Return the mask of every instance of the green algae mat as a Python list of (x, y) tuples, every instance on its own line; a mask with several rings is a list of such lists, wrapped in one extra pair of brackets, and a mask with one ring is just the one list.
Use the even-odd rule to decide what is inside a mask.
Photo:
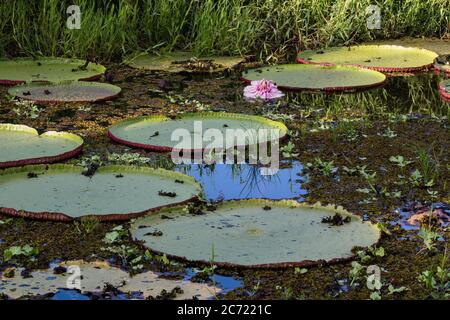
[[(140, 218), (134, 222), (131, 228), (132, 237), (142, 242), (152, 251), (166, 254), (172, 257), (198, 262), (207, 262), (212, 260), (212, 250), (214, 250), (214, 264), (222, 266), (269, 267), (304, 266), (325, 263), (335, 263), (352, 259), (351, 249), (355, 246), (367, 247), (376, 244), (380, 236), (378, 228), (368, 222), (364, 222), (357, 216), (349, 213), (341, 208), (325, 207), (319, 204), (310, 206), (293, 201), (242, 200), (225, 202), (219, 205), (216, 210), (207, 212), (201, 215), (190, 215), (181, 208), (175, 208)], [(335, 226), (321, 221), (326, 218), (337, 214), (347, 222)]]
[(340, 47), (333, 47), (321, 50), (309, 50), (298, 53), (297, 61), (301, 63), (312, 64), (339, 65), (353, 65), (360, 66), (384, 72), (411, 72), (424, 70), (429, 68), (433, 65), (434, 59), (438, 56), (435, 52), (424, 49), (398, 46), (392, 45), (360, 45), (362, 46)]
[[(173, 119), (165, 116), (148, 116), (122, 121), (110, 127), (108, 134), (111, 139), (115, 141), (129, 146), (159, 151), (171, 151), (172, 149), (195, 150), (204, 149), (209, 143), (203, 141), (203, 134), (208, 132), (209, 129), (216, 130), (224, 137), (224, 141), (232, 136), (236, 133), (241, 137), (245, 138), (242, 144), (247, 145), (264, 142), (262, 139), (258, 139), (258, 129), (276, 130), (281, 138), (285, 136), (287, 132), (287, 127), (282, 123), (270, 120), (262, 117), (239, 114), (216, 112), (201, 113), (183, 114)], [(177, 131), (185, 138), (173, 139), (173, 133)], [(266, 141), (271, 141), (270, 134), (269, 134)], [(201, 143), (195, 145), (195, 140)]]
[(119, 95), (121, 88), (107, 83), (101, 83), (81, 81), (72, 81), (56, 84), (50, 84), (34, 83), (17, 86), (10, 88), (7, 92), (12, 96), (25, 100), (30, 100), (39, 103), (45, 104), (49, 103), (72, 102), (96, 102), (109, 100)]
[(59, 58), (40, 58), (36, 59), (30, 58), (17, 58), (13, 60), (0, 59), (0, 84), (5, 84), (10, 85), (28, 82), (49, 82), (56, 83), (64, 81), (87, 80), (94, 80), (99, 78), (107, 70), (104, 66), (94, 63), (89, 63), (86, 65), (86, 60)]
[(442, 81), (439, 85), (439, 90), (442, 97), (444, 101), (450, 102), (450, 79)]
[(194, 179), (182, 174), (160, 169), (143, 168), (126, 166), (109, 166), (101, 167), (92, 175), (87, 176), (82, 167), (61, 164), (46, 166), (27, 166), (20, 168), (7, 169), (0, 173), (0, 212), (9, 215), (49, 220), (67, 221), (84, 216), (96, 216), (100, 221), (119, 220), (126, 220), (163, 207), (184, 203), (197, 197), (201, 191), (200, 187)]
[(273, 81), (280, 89), (290, 91), (299, 91), (303, 90), (318, 91), (354, 91), (367, 89), (383, 85), (386, 79), (385, 75), (377, 71), (350, 66), (325, 66), (302, 64), (285, 64), (248, 70), (243, 72), (241, 79), (247, 82), (264, 79)]
[(228, 69), (232, 69), (244, 61), (244, 58), (231, 56), (218, 56), (196, 57), (193, 53), (180, 51), (158, 55), (152, 55), (145, 53), (135, 54), (134, 56), (126, 58), (124, 62), (131, 67), (151, 71), (162, 71), (175, 73), (182, 72), (220, 72)]
[(81, 152), (83, 144), (83, 139), (78, 136), (70, 133), (50, 131), (39, 135), (35, 129), (24, 125), (6, 124), (0, 124), (0, 168), (11, 167), (31, 164), (48, 163), (60, 161), (74, 156)]

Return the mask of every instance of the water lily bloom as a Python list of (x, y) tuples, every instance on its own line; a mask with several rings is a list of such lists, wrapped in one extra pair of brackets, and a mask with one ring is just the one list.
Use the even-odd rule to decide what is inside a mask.
[(244, 97), (251, 99), (255, 99), (260, 98), (264, 100), (270, 100), (278, 98), (285, 96), (277, 87), (272, 81), (264, 79), (261, 80), (251, 81), (251, 84), (244, 88)]

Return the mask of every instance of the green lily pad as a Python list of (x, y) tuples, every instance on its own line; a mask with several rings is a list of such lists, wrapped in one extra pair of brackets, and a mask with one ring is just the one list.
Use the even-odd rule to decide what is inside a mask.
[(413, 47), (426, 49), (435, 52), (440, 55), (446, 54), (450, 54), (450, 41), (445, 39), (427, 38), (419, 38), (405, 37), (398, 39), (378, 40), (371, 43), (366, 43), (371, 45), (375, 44), (376, 45), (397, 45), (405, 47)]
[(432, 67), (434, 59), (439, 55), (434, 52), (425, 49), (406, 47), (391, 45), (360, 45), (362, 46), (340, 47), (334, 47), (321, 50), (309, 50), (298, 53), (297, 61), (301, 63), (313, 64), (338, 65), (351, 65), (362, 66), (368, 68), (385, 72), (410, 72), (423, 70)]
[[(148, 116), (122, 121), (111, 127), (108, 132), (109, 137), (113, 140), (126, 145), (142, 148), (160, 151), (170, 151), (174, 148), (178, 149), (191, 150), (202, 149), (206, 148), (209, 142), (202, 142), (202, 135), (198, 132), (194, 132), (195, 123), (201, 123), (202, 133), (204, 133), (209, 129), (213, 129), (220, 130), (225, 140), (227, 136), (227, 130), (236, 129), (240, 129), (244, 131), (241, 137), (247, 132), (246, 146), (256, 142), (257, 134), (255, 135), (258, 129), (271, 129), (278, 130), (280, 138), (284, 137), (287, 132), (287, 128), (284, 124), (261, 117), (242, 114), (225, 113), (217, 112), (209, 112), (207, 113), (200, 113), (184, 114), (174, 119), (164, 116)], [(183, 129), (188, 131), (192, 138), (187, 141), (171, 141), (172, 133), (178, 129)], [(201, 143), (200, 147), (192, 145), (194, 140)], [(259, 144), (264, 141), (258, 140)], [(270, 135), (267, 140), (270, 141)]]
[(379, 72), (351, 66), (325, 66), (302, 64), (285, 64), (248, 70), (244, 72), (242, 76), (243, 80), (247, 82), (264, 79), (273, 81), (280, 89), (291, 91), (303, 90), (320, 91), (349, 91), (360, 90), (380, 86), (385, 82), (386, 76)]
[(35, 129), (24, 125), (4, 124), (0, 124), (0, 168), (11, 167), (32, 164), (57, 162), (74, 156), (81, 152), (84, 140), (80, 137), (71, 133), (50, 131), (39, 135)]
[(107, 83), (102, 83), (79, 81), (73, 81), (55, 84), (50, 84), (32, 83), (13, 87), (8, 90), (9, 94), (20, 99), (29, 100), (39, 103), (77, 102), (95, 102), (109, 100), (117, 96), (121, 92), (121, 88)]
[(77, 284), (75, 280), (79, 280), (79, 289), (81, 293), (100, 293), (106, 285), (112, 286), (125, 293), (132, 292), (141, 292), (144, 299), (151, 297), (155, 297), (161, 294), (163, 290), (170, 292), (177, 287), (181, 289), (175, 298), (186, 300), (195, 297), (199, 299), (209, 299), (213, 298), (214, 292), (221, 293), (220, 289), (215, 290), (214, 286), (204, 283), (197, 283), (182, 280), (161, 278), (158, 273), (151, 271), (147, 271), (136, 275), (132, 277), (126, 272), (117, 267), (110, 265), (103, 261), (87, 262), (81, 260), (79, 261), (68, 261), (61, 263), (58, 267), (66, 268), (66, 271), (79, 269), (81, 278), (73, 277), (72, 282), (69, 278), (71, 273), (55, 274), (52, 269), (37, 270), (30, 272), (30, 277), (22, 277), (20, 274), (26, 270), (23, 268), (17, 268), (13, 277), (2, 277), (0, 272), (0, 284), (2, 292), (12, 299), (16, 299), (53, 293), (57, 293), (59, 290), (67, 288), (68, 284), (73, 285)]
[(439, 85), (439, 90), (442, 97), (445, 101), (450, 102), (450, 79), (449, 79), (442, 81)]
[(85, 60), (60, 58), (41, 58), (37, 59), (27, 58), (17, 58), (13, 60), (0, 59), (0, 84), (18, 84), (28, 82), (47, 82), (58, 83), (63, 81), (86, 80), (94, 80), (99, 78), (107, 70), (104, 66), (94, 63), (90, 63), (85, 67)]
[(220, 72), (228, 69), (232, 69), (244, 61), (244, 58), (231, 56), (217, 56), (197, 57), (193, 54), (189, 52), (173, 52), (159, 55), (151, 55), (147, 53), (140, 53), (126, 59), (125, 63), (134, 68), (152, 71), (162, 71), (175, 73), (182, 72)]
[[(132, 237), (142, 242), (153, 251), (167, 254), (172, 257), (198, 262), (209, 262), (212, 258), (212, 251), (214, 251), (213, 263), (220, 266), (269, 267), (302, 266), (324, 263), (334, 263), (351, 259), (353, 246), (367, 247), (377, 243), (381, 234), (377, 227), (342, 209), (331, 206), (324, 207), (319, 204), (310, 206), (293, 201), (243, 200), (223, 202), (216, 210), (200, 215), (191, 215), (179, 208), (175, 208), (141, 218), (135, 221), (131, 228)], [(335, 215), (338, 212), (346, 222), (341, 225), (335, 226), (322, 222), (323, 218)]]
[[(43, 219), (67, 221), (87, 215), (95, 215), (101, 220), (126, 220), (163, 207), (184, 203), (198, 196), (201, 191), (200, 187), (194, 179), (182, 174), (161, 169), (144, 168), (125, 166), (111, 166), (101, 167), (91, 176), (82, 175), (84, 168), (70, 165), (54, 165), (50, 166), (27, 166), (15, 169), (7, 169), (0, 174), (1, 191), (0, 196), (0, 212), (11, 215)], [(173, 193), (172, 196), (161, 195), (160, 191)]]

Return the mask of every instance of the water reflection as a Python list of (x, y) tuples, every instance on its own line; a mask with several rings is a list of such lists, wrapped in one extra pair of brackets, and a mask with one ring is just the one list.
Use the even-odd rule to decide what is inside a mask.
[(326, 94), (318, 93), (290, 93), (286, 95), (287, 100), (295, 105), (306, 106), (316, 109), (335, 110), (342, 110), (342, 108), (346, 108), (354, 110), (366, 111), (370, 114), (396, 113), (400, 114), (409, 113), (415, 113), (432, 114), (444, 116), (448, 114), (448, 104), (442, 101), (438, 88), (439, 83), (445, 76), (430, 72), (426, 73), (416, 74), (412, 76), (402, 76), (388, 77), (384, 87), (363, 92)]
[(304, 201), (303, 196), (307, 194), (307, 190), (301, 186), (306, 182), (306, 177), (302, 175), (303, 165), (297, 161), (282, 161), (280, 169), (275, 175), (269, 176), (261, 175), (259, 168), (257, 166), (246, 164), (217, 164), (212, 166), (195, 164), (177, 166), (175, 170), (184, 173), (193, 177), (201, 184), (204, 194), (207, 199), (212, 201), (245, 199), (256, 198), (266, 198), (275, 200), (286, 199), (295, 199), (299, 201)]

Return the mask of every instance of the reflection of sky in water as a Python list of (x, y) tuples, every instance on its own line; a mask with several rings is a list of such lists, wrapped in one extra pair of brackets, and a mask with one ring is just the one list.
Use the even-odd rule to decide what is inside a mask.
[[(215, 280), (216, 282), (216, 286), (224, 291), (220, 292), (224, 294), (243, 286), (243, 281), (235, 278), (231, 276), (227, 276), (216, 274), (213, 277), (211, 274), (210, 279), (211, 281)], [(191, 268), (187, 268), (186, 270), (187, 274), (183, 280), (188, 281), (198, 273), (200, 271)]]
[(210, 200), (229, 200), (236, 199), (265, 198), (277, 200), (282, 199), (297, 199), (302, 201), (304, 196), (308, 192), (301, 186), (307, 179), (300, 175), (304, 166), (298, 161), (289, 162), (285, 160), (282, 164), (289, 167), (280, 169), (275, 175), (269, 176), (261, 175), (259, 167), (247, 164), (234, 165), (220, 164), (213, 166), (208, 166), (195, 164), (189, 165), (181, 165), (177, 166), (176, 171), (182, 172), (195, 178), (202, 186), (205, 197)]

